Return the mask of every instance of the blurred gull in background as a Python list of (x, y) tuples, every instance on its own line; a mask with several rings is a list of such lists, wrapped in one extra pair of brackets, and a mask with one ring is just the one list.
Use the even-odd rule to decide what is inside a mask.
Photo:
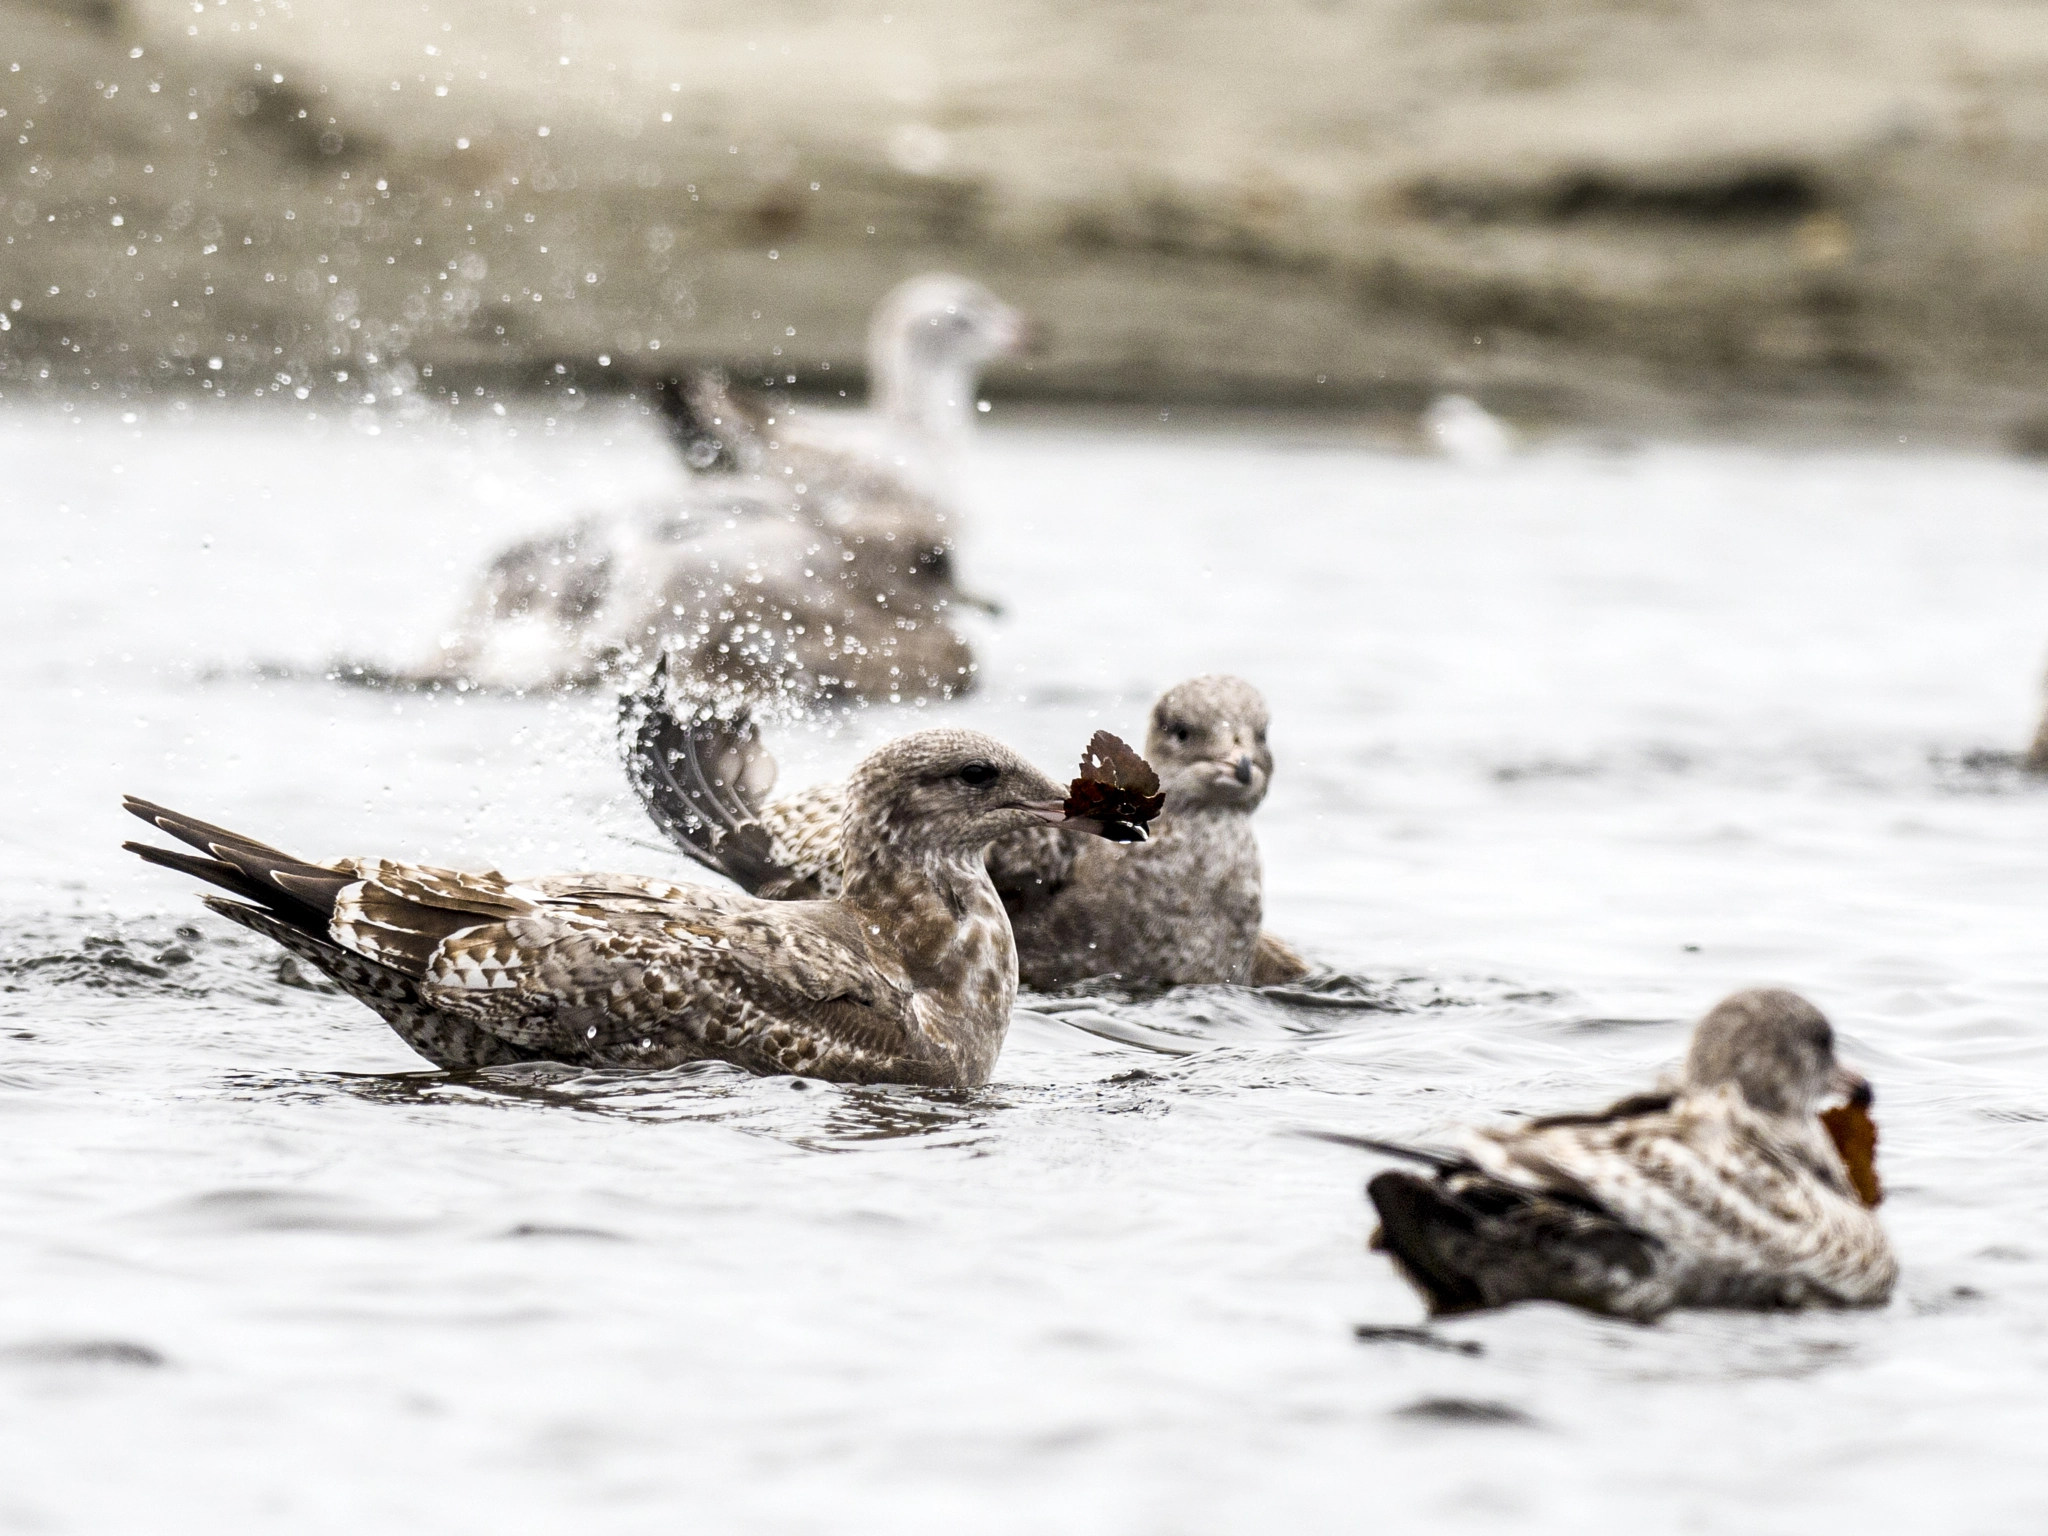
[[(692, 477), (673, 500), (591, 514), (564, 530), (522, 542), (490, 562), (460, 622), (422, 666), (396, 679), (414, 684), (520, 690), (586, 686), (640, 669), (666, 648), (680, 677), (719, 693), (811, 703), (832, 696), (892, 700), (953, 696), (972, 687), (972, 651), (943, 618), (956, 601), (988, 607), (953, 584), (951, 511), (936, 495), (968, 441), (981, 369), (1026, 340), (1024, 317), (968, 279), (933, 273), (899, 285), (876, 310), (870, 335), (875, 410), (852, 421), (797, 421), (789, 401), (733, 390), (714, 374), (668, 384), (658, 397)], [(344, 675), (380, 678), (376, 669), (348, 667)]]
[(1430, 445), (1445, 456), (1462, 463), (1486, 466), (1504, 460), (1514, 448), (1514, 438), (1508, 426), (1466, 395), (1452, 394), (1438, 397), (1423, 414), (1422, 427)]
[(1024, 353), (1034, 334), (1025, 316), (975, 281), (950, 274), (930, 273), (900, 283), (877, 305), (868, 330), (868, 411), (811, 413), (795, 400), (731, 388), (714, 373), (669, 383), (656, 396), (687, 463), (701, 475), (745, 473), (753, 482), (779, 484), (795, 494), (865, 500), (947, 499), (971, 436), (982, 372), (992, 362)]

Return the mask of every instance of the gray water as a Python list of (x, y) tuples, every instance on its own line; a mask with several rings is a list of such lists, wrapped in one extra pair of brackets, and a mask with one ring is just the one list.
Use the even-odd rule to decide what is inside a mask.
[[(719, 1067), (650, 1076), (533, 1072), (453, 1079), (426, 1070), (373, 1017), (202, 910), (188, 884), (121, 855), (120, 791), (141, 793), (315, 856), (370, 851), (527, 871), (594, 866), (682, 874), (622, 790), (604, 699), (404, 698), (321, 681), (334, 655), (398, 658), (427, 645), (484, 553), (577, 507), (661, 491), (675, 473), (649, 430), (619, 411), (338, 420), (167, 407), (0, 415), (8, 562), (0, 1090), (0, 1529), (31, 1531), (1183, 1532), (2033, 1530), (2047, 1521), (2048, 953), (2042, 945), (2048, 794), (1971, 752), (2025, 739), (2048, 628), (2048, 474), (2018, 463), (1931, 455), (1549, 450), (1490, 469), (1382, 455), (1327, 428), (1129, 429), (995, 417), (976, 456), (964, 573), (1011, 606), (977, 631), (987, 686), (944, 717), (990, 728), (1061, 774), (1098, 725), (1136, 736), (1154, 692), (1198, 670), (1238, 671), (1268, 693), (1280, 766), (1261, 825), (1271, 926), (1352, 980), (1346, 1008), (1217, 988), (1147, 1002), (1026, 999), (991, 1087), (961, 1096), (750, 1079)], [(1877, 1084), (1888, 1221), (1905, 1267), (1891, 1306), (1855, 1316), (1686, 1315), (1646, 1329), (1540, 1307), (1360, 1340), (1355, 1325), (1416, 1325), (1420, 1306), (1364, 1243), (1363, 1158), (1289, 1134), (1311, 1125), (1414, 1138), (1459, 1119), (1584, 1106), (1645, 1083), (1680, 1051), (1689, 1020), (1727, 990), (1765, 980), (1806, 990)], [(940, 714), (903, 708), (778, 738), (787, 783), (837, 771), (872, 742)]]

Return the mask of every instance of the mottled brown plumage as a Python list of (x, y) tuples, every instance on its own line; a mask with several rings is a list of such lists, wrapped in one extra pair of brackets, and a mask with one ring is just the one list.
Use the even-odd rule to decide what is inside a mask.
[(1699, 1023), (1677, 1088), (1627, 1099), (1599, 1113), (1549, 1116), (1518, 1125), (1459, 1132), (1443, 1153), (1336, 1136), (1431, 1166), (1432, 1176), (1385, 1171), (1367, 1185), (1382, 1224), (1374, 1239), (1439, 1315), (1545, 1298), (1646, 1322), (1675, 1307), (1789, 1308), (1878, 1305), (1889, 1296), (1898, 1267), (1883, 1228), (1859, 1196), (1818, 1112), (1830, 1094), (1869, 1098), (1868, 1084), (1836, 1064), (1828, 1022), (1793, 992), (1757, 989), (1726, 998)]
[(134, 798), (127, 809), (200, 852), (199, 857), (131, 842), (139, 856), (218, 885), (241, 900), (208, 897), (208, 905), (319, 966), (436, 1065), (457, 1069), (527, 1060), (654, 1068), (714, 1058), (757, 1072), (791, 1072), (835, 1080), (971, 1087), (987, 1081), (1001, 1046), (1018, 983), (1011, 930), (982, 863), (987, 843), (1021, 827), (1061, 819), (1061, 789), (991, 738), (964, 731), (925, 731), (889, 744), (860, 763), (848, 783), (841, 888), (834, 900), (776, 903), (732, 892), (603, 873), (518, 879), (369, 858), (313, 863)]
[[(1024, 984), (1045, 992), (1100, 976), (1140, 989), (1232, 981), (1267, 984), (1295, 979), (1310, 967), (1285, 944), (1260, 932), (1263, 877), (1250, 819), (1266, 793), (1272, 766), (1266, 705), (1255, 689), (1234, 677), (1210, 676), (1182, 683), (1162, 696), (1151, 712), (1145, 753), (1166, 788), (1166, 809), (1143, 844), (1115, 844), (1050, 827), (1021, 830), (990, 848), (989, 870), (1014, 926)], [(767, 798), (776, 773), (749, 715), (681, 701), (660, 681), (627, 705), (624, 740), (630, 776), (658, 825), (683, 851), (760, 895), (830, 895), (839, 881), (837, 831), (845, 804), (844, 786), (825, 784), (779, 799)]]

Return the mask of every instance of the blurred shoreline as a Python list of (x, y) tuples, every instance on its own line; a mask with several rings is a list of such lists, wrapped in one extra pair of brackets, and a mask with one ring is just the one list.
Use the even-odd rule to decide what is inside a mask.
[(1471, 0), (1426, 13), (1388, 2), (1234, 9), (1182, 1), (1128, 12), (1019, 0), (958, 12), (930, 0), (873, 10), (780, 0), (751, 7), (630, 0), (545, 17), (509, 2), (0, 0), (0, 400), (89, 391), (331, 397), (400, 391), (616, 390), (697, 365), (858, 399), (864, 322), (875, 297), (908, 272), (949, 267), (980, 278), (1048, 323), (1050, 346), (990, 379), (991, 398), (1326, 409), (1403, 421), (1445, 391), (1469, 394), (1528, 433), (1602, 429), (1643, 436), (1925, 441), (2048, 448), (2048, 96), (2048, 14), (2012, 1), (1932, 10), (1879, 0), (1784, 10), (1738, 0), (1517, 7)]

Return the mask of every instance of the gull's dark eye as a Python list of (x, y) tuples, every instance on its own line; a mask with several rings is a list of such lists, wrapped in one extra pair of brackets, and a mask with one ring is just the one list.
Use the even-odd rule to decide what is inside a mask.
[(1171, 735), (1176, 742), (1184, 744), (1190, 740), (1192, 732), (1186, 725), (1177, 725), (1171, 729)]
[(958, 777), (964, 782), (975, 787), (984, 787), (994, 782), (999, 776), (999, 770), (995, 765), (982, 761), (975, 761), (965, 765), (958, 771)]
[(942, 547), (929, 547), (919, 552), (917, 559), (918, 567), (927, 575), (938, 580), (951, 582), (952, 576), (952, 565), (950, 552)]

